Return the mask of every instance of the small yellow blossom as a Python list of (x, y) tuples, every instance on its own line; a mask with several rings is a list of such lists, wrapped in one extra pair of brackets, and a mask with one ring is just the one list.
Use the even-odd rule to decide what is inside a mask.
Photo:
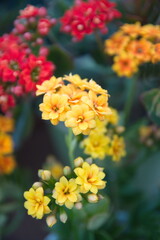
[(90, 90), (98, 94), (101, 94), (104, 95), (102, 94), (106, 95), (108, 93), (107, 90), (104, 89), (92, 79), (90, 80), (86, 83), (86, 89), (89, 90)]
[(13, 152), (13, 143), (12, 139), (10, 135), (4, 133), (0, 133), (0, 154), (9, 154)]
[(84, 147), (84, 152), (89, 155), (93, 158), (98, 158), (102, 160), (105, 158), (106, 154), (106, 148), (107, 150), (110, 142), (110, 138), (108, 137), (103, 134), (96, 132), (93, 131), (89, 136), (82, 141), (82, 147)]
[(99, 120), (97, 117), (96, 119), (96, 128), (92, 130), (91, 129), (91, 134), (92, 132), (96, 133), (97, 132), (99, 134), (103, 134), (107, 132), (107, 127), (106, 129), (107, 123), (106, 119), (102, 121), (103, 120)]
[(36, 94), (38, 96), (45, 93), (56, 93), (59, 88), (62, 87), (63, 83), (63, 79), (61, 77), (57, 78), (54, 76), (49, 79), (51, 80), (47, 80), (45, 81), (40, 85), (36, 85), (37, 89)]
[(95, 92), (91, 91), (90, 90), (88, 96), (86, 96), (82, 97), (82, 102), (86, 103), (89, 107), (93, 110), (100, 120), (104, 120), (107, 115), (111, 115), (112, 113), (109, 107), (108, 106), (108, 95), (106, 94), (107, 95), (103, 95), (97, 96), (97, 94)]
[(73, 74), (68, 74), (70, 75), (65, 75), (63, 79), (68, 81), (76, 86), (81, 89), (84, 90), (86, 86), (87, 80), (88, 79), (81, 79), (81, 77), (77, 74), (71, 75)]
[(112, 68), (118, 75), (118, 76), (122, 77), (123, 76), (130, 77), (135, 73), (138, 71), (138, 64), (137, 60), (133, 57), (133, 55), (126, 54), (125, 52), (123, 53), (122, 54), (115, 57), (114, 58), (114, 63), (112, 67)]
[(125, 24), (122, 26), (121, 27), (121, 31), (126, 34), (127, 34), (131, 37), (136, 38), (140, 33), (141, 35), (141, 24), (138, 22), (134, 23), (136, 24)]
[(59, 183), (58, 181), (55, 185), (55, 188), (53, 192), (53, 198), (57, 199), (56, 200), (56, 204), (60, 205), (60, 206), (64, 205), (68, 208), (70, 209), (75, 205), (73, 204), (79, 201), (81, 197), (80, 198), (79, 190), (78, 186), (73, 178), (68, 181), (64, 176), (60, 178)]
[(160, 26), (158, 25), (147, 24), (147, 25), (142, 26), (141, 33), (141, 34), (144, 38), (151, 39), (151, 40), (157, 38), (155, 39), (160, 39)]
[(106, 116), (106, 119), (107, 123), (114, 124), (112, 125), (117, 125), (119, 120), (119, 115), (117, 110), (113, 108), (110, 108), (112, 113), (111, 114)]
[(7, 117), (0, 115), (0, 132), (5, 132), (3, 133), (12, 132), (14, 128), (14, 120), (12, 118), (8, 117)]
[(156, 43), (158, 44), (153, 45), (152, 52), (152, 57), (151, 55), (152, 59), (152, 63), (155, 63), (160, 61), (160, 43)]
[(90, 191), (91, 192), (95, 194), (97, 194), (98, 190), (101, 189), (105, 188), (106, 184), (106, 182), (102, 180), (105, 176), (104, 172), (101, 171), (99, 167), (95, 164), (93, 164), (89, 165), (88, 163), (84, 162), (82, 166), (83, 167), (79, 167), (75, 169), (74, 170), (75, 174), (77, 175), (76, 182), (79, 186), (80, 184), (80, 192), (82, 193), (86, 193)]
[(44, 196), (44, 191), (42, 187), (40, 187), (35, 190), (32, 188), (24, 193), (24, 197), (27, 201), (24, 203), (24, 207), (28, 210), (28, 215), (31, 215), (33, 218), (42, 219), (42, 217), (45, 215), (43, 214), (47, 214), (51, 212), (50, 207), (49, 209), (48, 205), (50, 201), (50, 198), (46, 197), (48, 196)]
[(58, 180), (63, 174), (63, 166), (61, 164), (57, 163), (53, 165), (50, 169), (52, 175), (54, 179)]
[(68, 99), (66, 95), (54, 94), (50, 94), (52, 95), (45, 95), (43, 99), (43, 103), (40, 104), (40, 111), (42, 111), (42, 119), (46, 120), (50, 120), (53, 125), (57, 125), (59, 122), (60, 121), (64, 121), (65, 119), (66, 113), (68, 110), (69, 109), (68, 104)]
[(16, 166), (16, 164), (15, 160), (13, 156), (8, 156), (8, 155), (6, 156), (0, 155), (0, 175), (5, 174), (11, 174), (14, 170)]
[(66, 127), (71, 127), (72, 129), (74, 134), (77, 135), (81, 133), (82, 133), (85, 135), (89, 134), (90, 130), (94, 128), (95, 128), (96, 124), (95, 119), (95, 115), (94, 111), (90, 110), (88, 105), (84, 104), (79, 105), (73, 106), (72, 105), (71, 111), (68, 111), (66, 115), (66, 119), (65, 123)]
[(126, 155), (125, 147), (125, 143), (123, 137), (119, 137), (118, 135), (114, 135), (113, 138), (112, 142), (111, 140), (111, 145), (108, 151), (107, 150), (107, 154), (111, 155), (113, 160), (114, 161), (118, 161), (123, 157)]

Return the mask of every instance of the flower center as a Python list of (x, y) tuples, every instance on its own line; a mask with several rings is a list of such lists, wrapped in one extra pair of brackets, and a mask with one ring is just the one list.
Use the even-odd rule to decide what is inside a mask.
[(82, 24), (78, 24), (77, 27), (78, 30), (81, 31), (85, 28), (84, 27)]
[(84, 119), (84, 117), (83, 116), (79, 116), (77, 120), (78, 123), (82, 123)]
[(55, 113), (56, 112), (60, 109), (56, 106), (53, 106), (52, 109)]

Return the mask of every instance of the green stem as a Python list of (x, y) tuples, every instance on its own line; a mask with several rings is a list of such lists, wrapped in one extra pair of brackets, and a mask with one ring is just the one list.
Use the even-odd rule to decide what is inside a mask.
[(76, 145), (76, 139), (77, 138), (73, 139), (73, 133), (71, 128), (68, 128), (68, 135), (66, 137), (66, 143), (68, 148), (68, 152), (70, 164), (71, 167), (74, 168), (74, 152)]
[(127, 93), (127, 97), (125, 106), (124, 111), (124, 124), (126, 127), (128, 120), (129, 119), (133, 104), (136, 91), (136, 87), (137, 77), (136, 77), (129, 79), (130, 83), (129, 81), (129, 87)]

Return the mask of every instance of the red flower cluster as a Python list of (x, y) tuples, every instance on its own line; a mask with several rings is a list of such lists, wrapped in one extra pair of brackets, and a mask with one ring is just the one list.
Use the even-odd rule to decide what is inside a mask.
[(81, 1), (77, 1), (77, 4), (65, 12), (64, 16), (60, 20), (62, 25), (61, 29), (63, 32), (71, 34), (73, 36), (73, 40), (82, 40), (86, 34), (90, 34), (96, 30), (96, 29), (100, 29), (102, 33), (106, 33), (107, 29), (106, 24), (116, 18), (119, 18), (122, 14), (115, 8), (116, 4), (112, 3), (107, 0), (88, 0), (88, 2)]
[(28, 93), (34, 93), (36, 89), (36, 84), (40, 84), (51, 77), (55, 68), (54, 64), (46, 60), (46, 57), (42, 56), (36, 56), (28, 52), (28, 48), (23, 47), (23, 45), (18, 43), (21, 42), (20, 38), (11, 34), (4, 34), (0, 39), (0, 110), (5, 112), (9, 109), (14, 106), (18, 97)]
[[(20, 14), (14, 22), (14, 26), (13, 33), (20, 37), (20, 38), (22, 42), (30, 45), (33, 47), (37, 46), (41, 46), (43, 43), (43, 37), (47, 35), (49, 32), (52, 26), (54, 26), (56, 22), (56, 20), (47, 16), (47, 9), (44, 7), (37, 8), (37, 7), (30, 5), (28, 5), (25, 9), (20, 11)], [(41, 47), (38, 53), (43, 55), (48, 53), (46, 52), (48, 51), (41, 51)], [(43, 48), (44, 50), (44, 45)]]

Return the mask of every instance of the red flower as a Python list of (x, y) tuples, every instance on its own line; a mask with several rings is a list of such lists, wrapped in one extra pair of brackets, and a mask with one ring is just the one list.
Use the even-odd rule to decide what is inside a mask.
[(62, 25), (61, 30), (67, 33), (70, 33), (75, 39), (79, 40), (83, 39), (84, 36), (91, 33), (97, 29), (100, 29), (102, 33), (106, 33), (106, 24), (111, 21), (115, 18), (119, 18), (121, 15), (119, 11), (115, 9), (115, 4), (110, 2), (107, 0), (91, 0), (87, 2), (82, 1), (78, 1), (78, 3), (70, 9), (65, 12), (64, 16), (60, 19)]
[(23, 85), (26, 92), (31, 92), (36, 90), (36, 86), (37, 84), (41, 84), (44, 81), (49, 79), (53, 74), (53, 72), (55, 68), (54, 64), (49, 61), (48, 62), (44, 56), (37, 57), (32, 54), (31, 54), (23, 66), (22, 71), (20, 74), (19, 84), (21, 84)]
[(2, 112), (6, 112), (11, 108), (15, 106), (15, 100), (13, 96), (9, 94), (3, 94), (1, 95), (0, 96), (0, 110), (1, 108)]
[(20, 15), (19, 18), (27, 18), (34, 17), (38, 15), (38, 8), (32, 5), (26, 5), (28, 6), (24, 9), (20, 11)]
[(39, 20), (38, 25), (38, 31), (40, 34), (41, 35), (47, 35), (52, 25), (49, 19), (45, 18), (43, 18)]

